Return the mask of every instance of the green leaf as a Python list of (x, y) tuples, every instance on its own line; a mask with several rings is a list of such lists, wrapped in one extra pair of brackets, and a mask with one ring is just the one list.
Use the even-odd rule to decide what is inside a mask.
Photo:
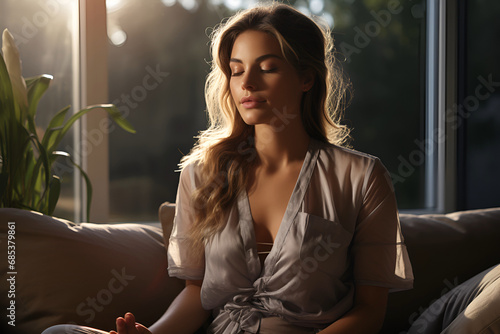
[(23, 187), (24, 188), (23, 193), (24, 197), (29, 198), (33, 197), (33, 193), (34, 189), (29, 187), (26, 187), (27, 184), (30, 184), (31, 179), (35, 173), (34, 168), (35, 170), (36, 161), (35, 161), (33, 149), (29, 149), (26, 151), (25, 158), (25, 163), (24, 170), (25, 174), (24, 178)]
[(47, 127), (47, 129), (56, 128), (63, 126), (66, 115), (70, 108), (70, 105), (68, 105), (57, 112), (55, 116), (52, 118)]
[(9, 113), (14, 113), (14, 98), (12, 89), (12, 85), (10, 79), (4, 60), (0, 53), (0, 122), (5, 121), (9, 118), (15, 115)]
[(54, 151), (55, 147), (58, 136), (62, 129), (66, 115), (70, 108), (70, 106), (66, 106), (66, 107), (60, 110), (51, 120), (49, 124), (42, 140), (42, 144), (50, 151)]
[(2, 50), (5, 63), (11, 82), (13, 95), (16, 102), (15, 106), (19, 121), (22, 120), (26, 117), (27, 103), (27, 93), (25, 80), (22, 76), (22, 72), (21, 61), (18, 48), (15, 43), (13, 37), (7, 29), (4, 29), (2, 36)]
[(101, 105), (95, 105), (89, 106), (79, 111), (75, 114), (70, 117), (70, 118), (65, 124), (62, 129), (58, 134), (57, 139), (53, 142), (55, 143), (48, 148), (54, 150), (71, 127), (77, 120), (90, 111), (96, 109), (101, 109), (105, 110), (120, 127), (127, 131), (131, 133), (135, 133), (136, 132), (132, 125), (123, 117), (118, 109), (115, 105), (111, 104), (105, 104)]
[(35, 188), (35, 193), (32, 202), (34, 207), (40, 208), (39, 211), (45, 214), (48, 214), (47, 207), (44, 200), (46, 195), (49, 190), (50, 181), (51, 179), (50, 174), (51, 170), (49, 160), (50, 162), (50, 157), (46, 149), (39, 141), (35, 136), (31, 136), (32, 143), (38, 151), (39, 155), (34, 169), (34, 177), (31, 183), (31, 187)]
[(52, 215), (54, 211), (59, 198), (61, 186), (61, 182), (59, 177), (55, 175), (53, 175), (50, 183), (48, 199), (48, 205), (47, 209), (48, 215)]
[(116, 106), (111, 104), (107, 104), (109, 105), (103, 105), (102, 108), (106, 110), (111, 117), (121, 128), (130, 133), (136, 133), (135, 129), (133, 127), (123, 116)]
[(87, 221), (90, 221), (90, 213), (92, 197), (92, 191), (93, 193), (92, 185), (90, 179), (84, 170), (71, 159), (72, 164), (77, 168), (78, 168), (81, 174), (84, 178), (86, 184), (87, 200), (87, 213), (86, 211), (87, 217)]
[(26, 79), (27, 90), (28, 106), (28, 113), (29, 117), (33, 118), (35, 117), (37, 108), (39, 101), (48, 88), (53, 78), (51, 75), (43, 74), (38, 76)]
[[(28, 132), (19, 122), (17, 118), (14, 117), (9, 120), (9, 136), (7, 139), (7, 143), (5, 157), (5, 166), (4, 171), (9, 174), (9, 179), (7, 192), (10, 197), (10, 202), (15, 203), (24, 201), (26, 197), (25, 194), (26, 185), (25, 180), (27, 174), (24, 168), (26, 155), (32, 149), (30, 136)], [(27, 197), (26, 201), (28, 201), (30, 197)]]
[(77, 168), (80, 172), (84, 179), (86, 184), (87, 202), (87, 218), (89, 221), (91, 205), (93, 188), (92, 187), (90, 179), (84, 170), (74, 161), (69, 153), (62, 151), (53, 151), (53, 156), (61, 157), (65, 157), (69, 159), (72, 165)]
[(135, 129), (133, 129), (132, 125), (124, 118), (122, 116), (117, 107), (111, 104), (104, 104), (102, 105), (97, 105), (89, 106), (86, 108), (81, 110), (77, 113), (72, 116), (64, 126), (63, 131), (63, 135), (67, 132), (74, 122), (85, 114), (92, 110), (97, 109), (101, 109), (105, 110), (109, 114), (117, 124), (125, 130), (131, 133), (135, 133)]
[(7, 173), (3, 173), (1, 174), (0, 175), (0, 207), (4, 207), (4, 197), (3, 197), (6, 191), (9, 176)]

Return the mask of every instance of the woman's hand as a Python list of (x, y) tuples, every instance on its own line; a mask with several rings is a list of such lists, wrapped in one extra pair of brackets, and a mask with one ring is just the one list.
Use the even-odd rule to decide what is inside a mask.
[(353, 308), (345, 314), (339, 319), (319, 333), (322, 334), (328, 334), (333, 333), (337, 334), (344, 333), (379, 333), (381, 327), (382, 327), (386, 311), (388, 294), (388, 288), (364, 285), (356, 285), (354, 304)]
[(127, 312), (124, 317), (120, 317), (116, 319), (117, 332), (115, 331), (110, 331), (110, 334), (152, 334), (146, 327), (141, 324), (135, 322), (135, 317), (131, 312)]

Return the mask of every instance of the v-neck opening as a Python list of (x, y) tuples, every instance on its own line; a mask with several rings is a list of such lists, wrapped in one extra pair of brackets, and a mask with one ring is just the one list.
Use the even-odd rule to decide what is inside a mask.
[[(315, 140), (311, 137), (302, 165), (279, 226), (278, 231), (273, 241), (273, 244), (269, 253), (264, 260), (262, 265), (257, 253), (257, 246), (254, 222), (251, 212), (249, 197), (246, 189), (242, 190), (238, 203), (238, 207), (240, 215), (240, 220), (244, 221), (246, 225), (244, 228), (246, 231), (246, 243), (245, 248), (247, 253), (250, 257), (247, 262), (250, 270), (259, 277), (263, 275), (267, 268), (272, 268), (277, 260), (277, 255), (280, 253), (283, 242), (286, 237), (300, 206), (311, 179), (318, 153), (317, 145)], [(257, 260), (258, 267), (255, 262)]]

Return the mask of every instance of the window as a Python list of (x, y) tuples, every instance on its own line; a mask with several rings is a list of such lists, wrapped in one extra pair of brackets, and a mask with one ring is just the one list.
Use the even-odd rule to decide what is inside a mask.
[[(93, 136), (94, 128), (101, 126), (103, 115), (90, 115), (74, 136), (77, 146), (69, 140), (62, 149), (82, 151), (84, 164), (93, 179), (94, 195), (92, 222), (157, 221), (157, 207), (165, 200), (174, 202), (178, 180), (177, 165), (183, 154), (187, 154), (195, 141), (193, 137), (206, 127), (203, 87), (208, 70), (210, 28), (236, 11), (254, 4), (254, 0), (111, 0), (79, 1), (45, 0), (34, 3), (27, 0), (7, 0), (0, 3), (0, 22), (13, 33), (20, 44), (25, 76), (43, 73), (54, 74), (55, 80), (42, 102), (39, 123), (47, 122), (50, 114), (68, 104), (78, 107), (89, 104), (110, 102), (116, 104), (138, 131), (134, 136), (114, 126)], [(400, 210), (414, 212), (435, 212), (500, 205), (498, 194), (499, 144), (497, 106), (499, 102), (498, 83), (500, 79), (496, 38), (499, 27), (494, 17), (500, 10), (498, 5), (480, 6), (483, 1), (411, 0), (291, 0), (290, 4), (302, 11), (313, 15), (332, 28), (339, 58), (354, 87), (353, 99), (344, 116), (345, 123), (353, 128), (351, 145), (355, 149), (380, 157), (392, 175)], [(67, 166), (59, 171), (64, 180), (63, 192), (56, 215), (78, 220), (84, 206), (80, 178)], [(483, 83), (480, 93), (484, 100), (476, 96), (477, 86)], [(90, 145), (93, 149), (86, 153), (82, 147)]]
[[(194, 143), (193, 136), (206, 127), (203, 90), (205, 77), (209, 70), (207, 27), (213, 27), (223, 18), (250, 4), (246, 1), (172, 1), (162, 0), (145, 2), (108, 0), (109, 74), (110, 100), (121, 107), (138, 131), (133, 137), (123, 131), (113, 131), (110, 135), (110, 219), (118, 221), (134, 220), (139, 221), (156, 220), (156, 209), (163, 200), (175, 201), (178, 174), (174, 172), (182, 155), (187, 153)], [(426, 63), (428, 21), (425, 1), (372, 1), (312, 0), (291, 2), (299, 10), (317, 16), (332, 28), (339, 57), (345, 56), (344, 67), (352, 81), (354, 89), (352, 102), (345, 115), (345, 122), (352, 127), (352, 148), (379, 156), (392, 174), (400, 209), (436, 209), (436, 183), (427, 179), (436, 168), (437, 160), (428, 156), (428, 150), (434, 150), (434, 146), (426, 148), (429, 129), (437, 124), (426, 124)]]

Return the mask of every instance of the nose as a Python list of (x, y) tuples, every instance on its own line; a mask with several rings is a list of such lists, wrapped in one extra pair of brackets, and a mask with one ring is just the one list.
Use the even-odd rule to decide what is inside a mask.
[(244, 74), (242, 82), (242, 89), (244, 90), (253, 91), (257, 89), (257, 80), (252, 70), (247, 70)]

